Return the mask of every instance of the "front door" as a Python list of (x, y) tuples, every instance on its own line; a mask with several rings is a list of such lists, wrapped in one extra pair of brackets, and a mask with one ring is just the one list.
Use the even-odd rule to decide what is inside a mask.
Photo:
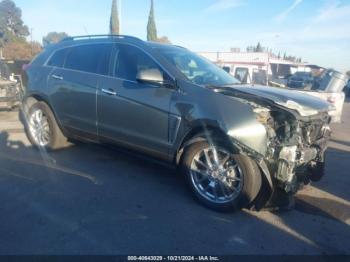
[(98, 132), (101, 139), (106, 139), (113, 140), (119, 143), (167, 159), (170, 145), (169, 138), (169, 113), (170, 103), (174, 90), (157, 85), (141, 83), (136, 80), (137, 73), (141, 70), (146, 69), (157, 69), (162, 72), (164, 79), (170, 78), (151, 57), (142, 50), (134, 46), (122, 44), (118, 44), (116, 48), (115, 61), (113, 77), (109, 78), (100, 79), (98, 91)]

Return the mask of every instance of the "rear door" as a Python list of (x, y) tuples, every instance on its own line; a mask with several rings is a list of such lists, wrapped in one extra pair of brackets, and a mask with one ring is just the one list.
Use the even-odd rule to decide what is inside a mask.
[(98, 119), (99, 133), (101, 140), (105, 139), (112, 140), (120, 144), (144, 151), (163, 158), (167, 158), (170, 145), (169, 138), (169, 113), (170, 103), (174, 90), (167, 88), (161, 86), (138, 82), (136, 78), (138, 71), (142, 69), (159, 69), (163, 75), (164, 79), (170, 81), (170, 77), (147, 53), (135, 46), (124, 44), (116, 44), (115, 59), (113, 77), (107, 78), (99, 82), (98, 97)]
[(62, 125), (70, 131), (79, 135), (89, 135), (94, 139), (97, 135), (97, 125), (96, 98), (98, 79), (101, 74), (108, 74), (109, 64), (105, 62), (109, 60), (112, 48), (112, 44), (89, 44), (85, 45), (75, 46), (61, 51), (65, 57), (63, 63), (63, 67), (55, 67), (50, 75), (49, 80), (50, 99), (54, 109)]

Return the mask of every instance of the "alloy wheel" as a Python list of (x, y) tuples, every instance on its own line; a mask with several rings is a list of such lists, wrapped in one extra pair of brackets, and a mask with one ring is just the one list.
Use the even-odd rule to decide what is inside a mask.
[(47, 116), (45, 114), (41, 109), (35, 109), (32, 113), (29, 118), (29, 129), (32, 136), (36, 144), (37, 145), (43, 147), (47, 146), (50, 142), (51, 131)]
[(212, 146), (198, 152), (192, 160), (190, 173), (192, 182), (198, 193), (211, 202), (218, 204), (223, 204), (231, 202), (239, 196), (243, 187), (244, 177), (240, 167), (233, 157), (233, 155), (223, 148)]

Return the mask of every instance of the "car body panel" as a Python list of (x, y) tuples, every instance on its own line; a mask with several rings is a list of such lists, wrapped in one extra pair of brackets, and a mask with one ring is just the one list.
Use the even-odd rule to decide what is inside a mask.
[[(175, 94), (171, 106), (171, 113), (179, 116), (182, 120), (175, 149), (178, 149), (182, 137), (192, 129), (197, 128), (204, 130), (208, 127), (219, 129), (226, 135), (230, 135), (239, 142), (245, 145), (251, 149), (263, 155), (266, 153), (266, 132), (257, 121), (254, 113), (249, 105), (231, 97), (215, 92), (212, 90), (190, 84), (184, 81), (179, 81), (178, 85), (182, 91)], [(249, 130), (254, 130), (250, 134), (242, 132), (242, 130)], [(202, 104), (205, 100), (205, 105)]]
[[(101, 77), (99, 81), (99, 88), (97, 96), (98, 128), (98, 132), (101, 139), (106, 139), (113, 140), (139, 147), (140, 149), (150, 151), (150, 153), (155, 154), (163, 158), (168, 159), (168, 153), (170, 145), (168, 129), (169, 125), (169, 111), (170, 103), (174, 90), (153, 85), (144, 84), (110, 77)], [(109, 95), (102, 92), (101, 89), (114, 90), (117, 95)]]
[(273, 87), (259, 86), (254, 86), (250, 87), (246, 86), (233, 86), (232, 89), (242, 92), (253, 95), (273, 101), (276, 103), (286, 103), (291, 100), (297, 103), (306, 108), (314, 109), (318, 111), (328, 111), (329, 107), (328, 103), (310, 96), (289, 90), (282, 89)]
[[(96, 102), (97, 80), (96, 75), (88, 73), (64, 69), (54, 68), (49, 76), (48, 83), (48, 94), (50, 98), (50, 102), (55, 111), (56, 115), (60, 120), (63, 127), (75, 133), (86, 132), (93, 136), (97, 136), (97, 127), (96, 123), (97, 119), (96, 110)], [(62, 79), (58, 79), (54, 77), (62, 77)]]

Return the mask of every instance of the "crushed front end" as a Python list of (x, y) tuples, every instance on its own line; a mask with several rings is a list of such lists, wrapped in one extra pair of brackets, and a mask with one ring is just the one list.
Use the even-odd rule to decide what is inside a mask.
[(256, 161), (265, 181), (261, 191), (261, 196), (257, 198), (253, 208), (259, 210), (267, 206), (272, 207), (291, 207), (294, 194), (304, 185), (314, 181), (319, 181), (325, 174), (325, 152), (331, 136), (330, 124), (331, 120), (329, 113), (332, 109), (331, 105), (319, 99), (296, 92), (269, 87), (253, 86), (236, 86), (229, 88), (220, 88), (215, 91), (231, 97), (249, 105), (254, 113), (254, 120), (245, 118), (242, 125), (231, 127), (228, 133), (235, 147), (239, 149), (239, 153), (247, 155)]
[(302, 184), (307, 184), (311, 181), (318, 181), (324, 176), (325, 162), (325, 152), (327, 148), (327, 144), (331, 136), (331, 130), (329, 125), (331, 120), (327, 112), (320, 112), (312, 116), (304, 117), (300, 117), (295, 113), (279, 108), (270, 109), (263, 107), (256, 107), (255, 109), (259, 122), (266, 126), (268, 137), (268, 148), (267, 153), (263, 160), (268, 168), (271, 175), (274, 179), (275, 192), (283, 193), (290, 196), (296, 193)]

